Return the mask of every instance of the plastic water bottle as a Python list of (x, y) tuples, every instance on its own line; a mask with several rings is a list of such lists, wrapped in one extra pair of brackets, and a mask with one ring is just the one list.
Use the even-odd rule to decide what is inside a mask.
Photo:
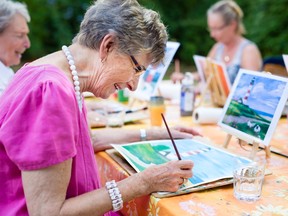
[(182, 81), (181, 89), (180, 108), (181, 116), (192, 116), (194, 105), (194, 97), (195, 99), (194, 89), (193, 84), (194, 86), (194, 79), (192, 73), (188, 72), (186, 72), (183, 80)]

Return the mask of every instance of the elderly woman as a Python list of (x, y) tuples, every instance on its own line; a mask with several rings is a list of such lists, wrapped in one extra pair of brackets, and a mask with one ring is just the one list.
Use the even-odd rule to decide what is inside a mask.
[(150, 63), (156, 64), (162, 60), (167, 39), (166, 29), (161, 22), (157, 13), (142, 7), (134, 0), (97, 0), (87, 11), (81, 24), (79, 32), (69, 47), (65, 46), (60, 50), (23, 66), (17, 73), (5, 92), (0, 102), (0, 154), (1, 158), (0, 187), (1, 194), (0, 203), (0, 215), (117, 215), (119, 210), (123, 207), (123, 203), (140, 196), (157, 191), (176, 191), (185, 179), (192, 176), (193, 161), (172, 161), (165, 164), (151, 167), (140, 173), (131, 176), (119, 182), (111, 181), (107, 182), (105, 186), (100, 185), (98, 172), (86, 119), (86, 109), (81, 95), (83, 91), (88, 91), (101, 98), (106, 98), (117, 90), (125, 88), (132, 90), (136, 89), (139, 77)]
[[(242, 18), (243, 18), (243, 13), (241, 9), (234, 0), (223, 0), (218, 2), (217, 2), (208, 9), (207, 13), (207, 17), (208, 29), (210, 33), (210, 37), (214, 39), (216, 42), (208, 53), (208, 57), (225, 63), (227, 67), (227, 70), (231, 83), (233, 83), (240, 68), (258, 71), (262, 69), (262, 58), (259, 50), (256, 44), (245, 38), (243, 36), (245, 33), (245, 29)], [(184, 78), (183, 74), (179, 72), (174, 72), (170, 78), (175, 82)]]
[(30, 18), (26, 5), (8, 0), (2, 0), (0, 3), (0, 96), (14, 75), (13, 70), (9, 67), (19, 64), (24, 51), (30, 47), (30, 42), (28, 37), (29, 29), (27, 24), (30, 20)]

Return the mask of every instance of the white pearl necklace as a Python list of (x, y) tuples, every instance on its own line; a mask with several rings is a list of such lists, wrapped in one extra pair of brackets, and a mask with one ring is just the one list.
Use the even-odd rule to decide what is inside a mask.
[(63, 45), (65, 46), (62, 46), (62, 50), (64, 53), (67, 59), (70, 66), (70, 68), (72, 75), (74, 86), (76, 96), (78, 104), (78, 106), (80, 110), (81, 113), (82, 111), (82, 95), (80, 91), (80, 84), (78, 75), (73, 57), (70, 52), (67, 46)]

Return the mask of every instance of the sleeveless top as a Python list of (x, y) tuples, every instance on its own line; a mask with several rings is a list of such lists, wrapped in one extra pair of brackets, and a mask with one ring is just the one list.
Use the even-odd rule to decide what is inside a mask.
[[(253, 42), (247, 39), (244, 39), (238, 46), (238, 47), (234, 56), (230, 63), (227, 66), (227, 72), (232, 86), (236, 77), (241, 66), (241, 61), (243, 53), (244, 48), (248, 45), (251, 44), (253, 44)], [(221, 43), (217, 46), (215, 56), (215, 60), (220, 61), (224, 61), (222, 60), (224, 49), (224, 44)]]

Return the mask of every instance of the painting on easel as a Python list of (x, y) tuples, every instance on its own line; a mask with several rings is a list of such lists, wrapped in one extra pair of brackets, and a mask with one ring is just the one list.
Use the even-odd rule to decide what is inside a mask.
[(252, 71), (240, 69), (224, 107), (223, 112), (218, 125), (228, 133), (235, 136), (241, 140), (251, 144), (255, 142), (268, 146), (276, 127), (288, 97), (288, 79), (283, 77), (272, 75), (268, 73)]
[(228, 74), (227, 73), (226, 67), (224, 63), (209, 59), (207, 61), (207, 68), (209, 75), (206, 76), (210, 76), (212, 77), (210, 87), (212, 101), (215, 105), (223, 107), (229, 94), (231, 86)]
[[(201, 81), (204, 85), (202, 89), (201, 95), (202, 99), (209, 89), (210, 93), (212, 102), (214, 105), (223, 107), (229, 94), (231, 87), (231, 83), (227, 72), (226, 67), (223, 63), (206, 57), (195, 55), (194, 54), (193, 58), (195, 62), (197, 70), (199, 74)], [(198, 104), (199, 107), (202, 104)]]
[(286, 54), (284, 54), (282, 55), (286, 69), (287, 73), (288, 71), (288, 55)]
[(207, 78), (205, 73), (206, 67), (206, 57), (198, 55), (193, 55), (193, 57), (196, 67), (198, 73), (201, 81), (202, 83), (203, 84), (207, 82)]
[(167, 44), (165, 52), (165, 56), (163, 60), (163, 62), (156, 66), (150, 65), (149, 65), (144, 74), (140, 76), (138, 87), (136, 91), (131, 93), (130, 96), (139, 100), (144, 101), (149, 101), (151, 96), (153, 96), (157, 94), (159, 89), (158, 88), (158, 87), (164, 76), (176, 52), (180, 45), (180, 44), (181, 43), (168, 41)]

